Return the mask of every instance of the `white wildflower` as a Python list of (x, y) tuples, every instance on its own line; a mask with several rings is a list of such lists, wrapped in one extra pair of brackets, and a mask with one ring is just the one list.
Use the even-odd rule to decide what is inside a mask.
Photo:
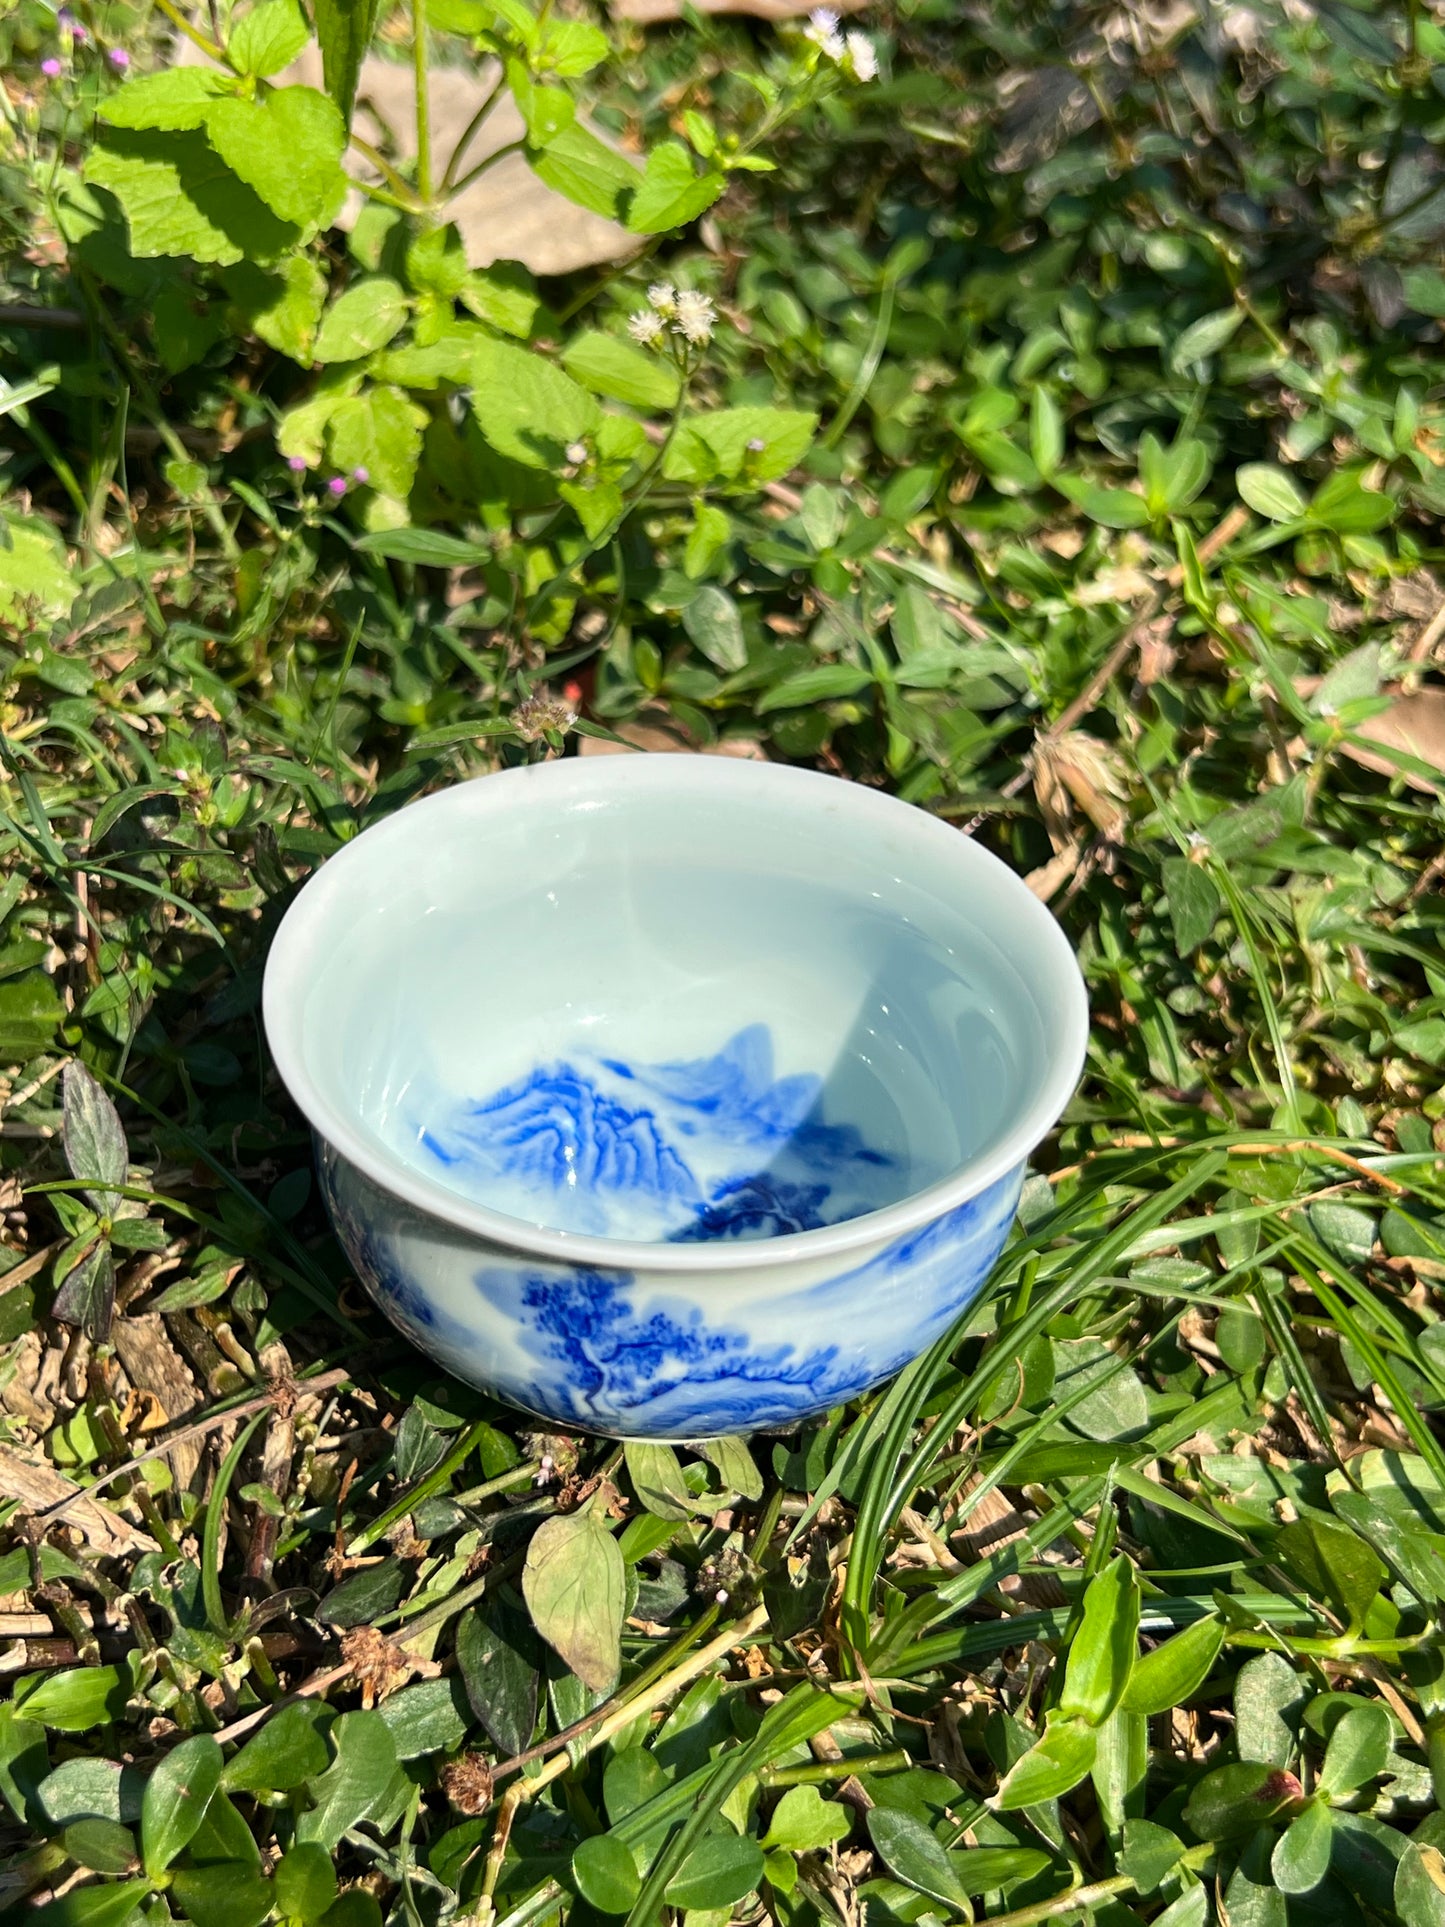
[(716, 318), (713, 304), (710, 298), (698, 292), (689, 290), (677, 294), (675, 329), (692, 344), (702, 344), (710, 340)]
[(589, 451), (585, 442), (575, 441), (566, 446), (565, 453), (567, 461), (574, 466), (582, 466), (588, 459)]
[(854, 79), (864, 83), (874, 80), (878, 74), (878, 61), (873, 43), (862, 33), (851, 31), (846, 35), (846, 63)]
[(644, 346), (655, 346), (663, 336), (664, 324), (661, 315), (649, 308), (633, 314), (627, 322), (628, 331), (634, 340)]
[(654, 310), (662, 317), (668, 319), (672, 318), (676, 311), (677, 292), (671, 283), (659, 282), (650, 286), (648, 290), (648, 300)]
[(845, 51), (845, 43), (839, 28), (839, 16), (833, 8), (819, 7), (812, 12), (804, 32), (806, 38), (814, 43), (830, 58), (836, 61), (842, 59)]

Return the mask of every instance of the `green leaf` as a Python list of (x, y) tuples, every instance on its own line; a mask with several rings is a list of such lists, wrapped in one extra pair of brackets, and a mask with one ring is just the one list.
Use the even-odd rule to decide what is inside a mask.
[(1348, 1794), (1385, 1773), (1394, 1741), (1390, 1716), (1384, 1705), (1376, 1701), (1364, 1701), (1347, 1710), (1331, 1732), (1317, 1786), (1322, 1795), (1333, 1799)]
[(1329, 1515), (1303, 1509), (1298, 1519), (1284, 1526), (1274, 1540), (1274, 1556), (1316, 1599), (1336, 1604), (1353, 1629), (1357, 1629), (1388, 1575), (1384, 1564), (1364, 1541)]
[(457, 297), (463, 307), (495, 328), (523, 339), (529, 335), (541, 304), (531, 275), (520, 263), (500, 262), (468, 274)]
[(772, 1814), (768, 1831), (760, 1844), (765, 1852), (776, 1849), (803, 1852), (825, 1847), (845, 1837), (851, 1828), (852, 1816), (849, 1810), (836, 1802), (824, 1800), (815, 1786), (801, 1785), (786, 1791)]
[(237, 1808), (223, 1790), (218, 1790), (208, 1803), (200, 1825), (189, 1844), (186, 1857), (194, 1867), (217, 1864), (244, 1865), (255, 1871), (260, 1871), (260, 1854), (250, 1830)]
[(494, 341), (479, 345), (473, 362), (471, 407), (484, 436), (497, 452), (530, 468), (558, 468), (566, 463), (566, 447), (596, 432), (601, 413), (596, 400), (562, 370), (533, 351)]
[(1017, 1847), (980, 1847), (950, 1853), (949, 1860), (959, 1887), (971, 1897), (991, 1893), (1014, 1882), (1031, 1879), (1051, 1865), (1051, 1855), (1036, 1849)]
[(1216, 1323), (1215, 1340), (1224, 1361), (1232, 1371), (1242, 1374), (1252, 1370), (1263, 1361), (1267, 1349), (1263, 1322), (1257, 1313), (1245, 1306), (1234, 1306), (1222, 1311)]
[(700, 1441), (696, 1448), (716, 1469), (725, 1489), (745, 1499), (754, 1500), (761, 1498), (764, 1488), (762, 1476), (746, 1444), (738, 1437), (729, 1436), (711, 1440)]
[(1090, 1581), (1085, 1591), (1083, 1618), (1069, 1649), (1063, 1689), (1057, 1706), (1062, 1720), (1078, 1719), (1094, 1726), (1102, 1725), (1123, 1698), (1137, 1654), (1139, 1611), (1139, 1588), (1131, 1562), (1121, 1553)]
[(241, 74), (268, 78), (285, 67), (299, 55), (310, 39), (310, 29), (297, 0), (263, 0), (232, 27), (226, 50), (229, 60)]
[(668, 479), (695, 482), (722, 480), (766, 481), (780, 478), (799, 463), (810, 447), (818, 422), (815, 413), (757, 407), (737, 407), (684, 418), (664, 458), (663, 473)]
[(969, 1916), (968, 1897), (951, 1859), (929, 1828), (913, 1814), (876, 1805), (867, 1813), (867, 1825), (872, 1844), (892, 1873), (900, 1881)]
[(572, 202), (606, 218), (619, 220), (626, 203), (639, 186), (640, 174), (633, 164), (583, 126), (575, 122), (556, 134), (542, 150), (529, 150), (527, 158), (537, 178)]
[(114, 1306), (115, 1271), (113, 1254), (108, 1240), (95, 1243), (63, 1277), (52, 1306), (51, 1315), (59, 1322), (83, 1331), (93, 1340), (103, 1342), (108, 1336)]
[[(34, 1792), (34, 1808), (39, 1817), (41, 1831), (58, 1831), (80, 1819), (97, 1818), (128, 1822), (139, 1819), (144, 1777), (134, 1766), (121, 1767), (119, 1763), (94, 1757), (66, 1760), (41, 1779)], [(21, 1725), (29, 1723), (0, 1721), (0, 1735), (7, 1724)], [(43, 1776), (43, 1757), (39, 1763)]]
[(170, 68), (132, 78), (116, 92), (101, 101), (97, 110), (100, 118), (109, 125), (120, 128), (177, 130), (203, 128), (213, 103), (234, 93), (235, 81), (225, 73), (199, 66)]
[(1097, 1729), (1081, 1719), (1061, 1718), (1050, 1712), (1041, 1738), (1013, 1764), (1000, 1783), (995, 1803), (999, 1811), (1012, 1811), (1037, 1805), (1061, 1797), (1084, 1779), (1094, 1764), (1098, 1742)]
[(666, 1903), (680, 1909), (727, 1908), (756, 1888), (763, 1878), (763, 1854), (754, 1839), (719, 1832), (705, 1837), (687, 1856), (665, 1888)]
[(209, 1734), (200, 1734), (182, 1743), (163, 1756), (147, 1779), (142, 1805), (141, 1834), (145, 1871), (152, 1878), (165, 1871), (197, 1831), (210, 1800), (219, 1785), (224, 1762), (220, 1746)]
[(1178, 857), (1165, 860), (1161, 866), (1172, 930), (1181, 956), (1188, 956), (1209, 937), (1222, 907), (1220, 893), (1204, 867), (1186, 858)]
[(26, 1913), (28, 1927), (68, 1927), (123, 1927), (150, 1893), (150, 1882), (138, 1879), (113, 1884), (102, 1882), (73, 1889), (62, 1896)]
[(1445, 1927), (1445, 1856), (1435, 1846), (1413, 1842), (1408, 1843), (1397, 1864), (1393, 1891), (1394, 1907), (1404, 1927)]
[(453, 1752), (461, 1744), (470, 1728), (469, 1707), (463, 1682), (451, 1676), (423, 1681), (389, 1695), (377, 1709), (391, 1732), (398, 1760), (403, 1763), (437, 1752)]
[(40, 1790), (50, 1777), (45, 1731), (40, 1723), (17, 1717), (10, 1707), (0, 1709), (0, 1795), (17, 1823), (39, 1829), (37, 1823), (47, 1816)]
[(1211, 1771), (1195, 1786), (1184, 1809), (1184, 1820), (1199, 1839), (1208, 1841), (1242, 1838), (1255, 1832), (1262, 1825), (1301, 1797), (1300, 1783), (1291, 1773), (1260, 1762), (1238, 1762)]
[(73, 1176), (93, 1187), (85, 1193), (101, 1215), (112, 1215), (122, 1201), (116, 1188), (126, 1183), (129, 1159), (126, 1135), (115, 1106), (88, 1068), (78, 1058), (67, 1065), (62, 1080), (63, 1102), (63, 1136), (66, 1161)]
[(1272, 521), (1287, 522), (1303, 518), (1307, 505), (1303, 493), (1291, 475), (1276, 465), (1261, 462), (1243, 465), (1236, 470), (1236, 487), (1241, 498), (1247, 506)]
[(1221, 1620), (1212, 1615), (1189, 1626), (1135, 1662), (1121, 1705), (1130, 1712), (1151, 1717), (1186, 1703), (1207, 1678), (1222, 1647), (1225, 1629)]
[(1191, 324), (1176, 338), (1169, 351), (1168, 360), (1171, 370), (1177, 373), (1185, 371), (1216, 353), (1231, 340), (1243, 321), (1243, 309), (1232, 307), (1202, 317)]
[(1046, 388), (1040, 386), (1033, 389), (1030, 411), (1030, 450), (1033, 461), (1041, 477), (1047, 480), (1053, 477), (1063, 457), (1065, 445), (1064, 418), (1057, 402)]
[(124, 1714), (128, 1698), (127, 1688), (116, 1668), (102, 1665), (28, 1677), (15, 1686), (12, 1704), (15, 1712), (54, 1730), (81, 1732), (120, 1719)]
[(523, 1592), (535, 1627), (583, 1683), (596, 1692), (610, 1692), (618, 1679), (625, 1590), (625, 1570), (618, 1544), (601, 1519), (590, 1511), (547, 1519), (529, 1542), (523, 1574)]
[(126, 219), (132, 255), (140, 258), (183, 256), (222, 266), (247, 258), (264, 263), (292, 249), (298, 237), (295, 227), (280, 220), (250, 188), (242, 183), (199, 132), (171, 133), (112, 129), (92, 149), (83, 167), (86, 182), (113, 192)]
[(1333, 1837), (1332, 1817), (1328, 1806), (1321, 1799), (1310, 1803), (1295, 1817), (1276, 1843), (1271, 1860), (1271, 1869), (1276, 1887), (1285, 1894), (1298, 1895), (1310, 1892), (1319, 1886), (1329, 1871)]
[(321, 1918), (319, 1927), (382, 1927), (382, 1916), (379, 1903), (370, 1892), (359, 1886), (354, 1886), (343, 1892)]
[(558, 495), (572, 507), (590, 541), (596, 542), (601, 540), (606, 532), (616, 525), (625, 512), (626, 504), (620, 488), (612, 483), (591, 479), (585, 483), (565, 482), (558, 485)]
[(669, 1446), (640, 1440), (627, 1440), (624, 1445), (624, 1456), (629, 1476), (638, 1499), (648, 1511), (665, 1520), (680, 1521), (691, 1517), (694, 1509), (676, 1452)]
[(169, 1894), (195, 1927), (258, 1927), (274, 1909), (275, 1897), (272, 1883), (249, 1866), (217, 1864), (200, 1868), (182, 1868), (175, 1871)]
[(1109, 1441), (1140, 1436), (1149, 1426), (1148, 1399), (1140, 1380), (1118, 1353), (1096, 1338), (1052, 1341), (1056, 1398), (1069, 1400), (1068, 1426), (1091, 1439)]
[(1130, 1877), (1141, 1895), (1151, 1895), (1173, 1871), (1185, 1850), (1184, 1843), (1166, 1827), (1141, 1818), (1127, 1818), (1123, 1827), (1123, 1849), (1118, 1858), (1118, 1870)]
[(331, 411), (326, 442), (333, 465), (345, 474), (357, 468), (365, 470), (372, 488), (403, 501), (410, 493), (422, 451), (422, 435), (427, 419), (426, 412), (398, 387), (372, 384), (355, 396), (344, 399)]
[(1236, 1679), (1234, 1699), (1236, 1746), (1242, 1759), (1285, 1767), (1293, 1755), (1300, 1716), (1309, 1690), (1283, 1655), (1265, 1652), (1242, 1667)]
[(534, 53), (534, 64), (538, 71), (564, 78), (577, 78), (591, 71), (608, 58), (611, 48), (607, 36), (597, 27), (586, 21), (551, 20)]
[(681, 381), (676, 367), (632, 343), (598, 331), (586, 331), (573, 340), (562, 355), (562, 366), (592, 392), (641, 408), (669, 410), (676, 405)]
[(324, 1771), (329, 1757), (326, 1744), (316, 1725), (318, 1708), (302, 1701), (279, 1709), (223, 1768), (222, 1785), (229, 1791), (256, 1792), (284, 1791), (298, 1785)]
[(433, 566), (445, 568), (474, 567), (490, 559), (492, 552), (490, 546), (468, 541), (440, 530), (405, 527), (373, 531), (357, 539), (356, 548), (363, 553), (373, 553), (421, 566)]
[(456, 1633), (456, 1658), (471, 1708), (496, 1746), (508, 1757), (524, 1750), (530, 1743), (537, 1716), (540, 1650), (531, 1627), (520, 1613), (495, 1600), (462, 1614)]
[(386, 346), (405, 325), (411, 305), (405, 292), (396, 281), (382, 274), (361, 278), (340, 294), (323, 315), (314, 345), (312, 358), (323, 363), (357, 360)]
[(748, 658), (741, 617), (736, 602), (726, 590), (714, 584), (702, 586), (682, 610), (682, 623), (690, 639), (706, 658), (725, 673), (734, 673), (746, 667)]
[(134, 1874), (140, 1871), (140, 1860), (132, 1830), (114, 1820), (102, 1818), (88, 1818), (73, 1823), (64, 1830), (63, 1838), (66, 1854), (79, 1865), (100, 1873), (110, 1875)]
[(640, 1892), (641, 1880), (632, 1850), (619, 1839), (609, 1834), (598, 1834), (583, 1840), (573, 1852), (572, 1873), (581, 1897), (602, 1914), (620, 1915), (629, 1911)]
[(308, 233), (330, 226), (345, 199), (349, 183), (340, 163), (346, 135), (339, 111), (333, 102), (310, 87), (295, 86), (270, 91), (263, 102), (227, 99), (214, 105), (206, 122), (210, 142), (222, 159), (281, 219)]
[(1054, 486), (1071, 500), (1090, 520), (1103, 527), (1121, 530), (1142, 527), (1149, 521), (1149, 511), (1144, 497), (1127, 490), (1103, 487), (1080, 477), (1062, 474), (1054, 478)]
[(50, 524), (38, 518), (33, 521), (10, 517), (0, 521), (0, 533), (8, 536), (8, 545), (0, 545), (0, 616), (12, 622), (38, 605), (41, 612), (56, 615), (69, 610), (78, 588), (67, 564), (65, 545)]
[(334, 1754), (330, 1767), (308, 1786), (314, 1805), (299, 1815), (296, 1824), (296, 1841), (317, 1843), (334, 1854), (344, 1834), (378, 1808), (388, 1795), (398, 1766), (390, 1730), (376, 1711), (357, 1711), (341, 1715), (329, 1731)]
[(653, 234), (681, 227), (699, 216), (721, 196), (728, 179), (721, 169), (710, 169), (699, 175), (695, 170), (692, 153), (678, 141), (664, 141), (649, 153), (642, 182), (637, 184), (629, 202), (626, 223), (631, 232)]
[(326, 279), (317, 263), (308, 254), (298, 253), (284, 260), (275, 272), (267, 273), (247, 262), (227, 271), (223, 279), (235, 305), (239, 328), (253, 332), (262, 342), (307, 368), (313, 363), (316, 336), (327, 292)]
[(759, 716), (781, 709), (810, 706), (816, 703), (855, 695), (871, 685), (873, 679), (870, 671), (850, 664), (823, 664), (785, 676), (763, 695), (756, 706)]
[(274, 1876), (276, 1902), (283, 1915), (306, 1921), (316, 1919), (328, 1909), (337, 1896), (337, 1881), (330, 1854), (317, 1842), (294, 1845), (278, 1862)]
[(337, 107), (349, 131), (361, 66), (373, 39), (381, 0), (313, 0), (313, 10), (326, 90)]
[(608, 1819), (614, 1827), (629, 1814), (657, 1797), (668, 1785), (667, 1775), (653, 1755), (640, 1746), (631, 1746), (617, 1753), (607, 1764), (604, 1775), (604, 1801)]
[(1368, 534), (1389, 524), (1399, 512), (1399, 506), (1392, 496), (1365, 489), (1360, 470), (1339, 470), (1325, 478), (1309, 504), (1308, 515), (1310, 522), (1339, 534)]

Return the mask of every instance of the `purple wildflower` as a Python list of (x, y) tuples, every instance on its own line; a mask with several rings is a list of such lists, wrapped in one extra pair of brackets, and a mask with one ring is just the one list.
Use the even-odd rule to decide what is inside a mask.
[(49, 78), (58, 78), (63, 72), (63, 63), (57, 57), (49, 57), (41, 62), (41, 72)]
[(130, 65), (130, 55), (124, 48), (113, 48), (108, 53), (107, 58), (112, 65), (119, 70), (125, 70)]
[(294, 473), (304, 472), (308, 465), (304, 457), (298, 454), (287, 457), (287, 466)]
[(369, 470), (364, 466), (357, 466), (352, 471), (352, 479), (359, 485), (366, 485), (369, 481)]
[(328, 491), (334, 498), (339, 498), (345, 495), (348, 485), (345, 478), (338, 475), (330, 478), (326, 485)]

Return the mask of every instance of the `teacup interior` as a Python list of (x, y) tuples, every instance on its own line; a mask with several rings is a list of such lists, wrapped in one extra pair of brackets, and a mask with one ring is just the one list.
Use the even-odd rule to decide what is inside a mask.
[(1050, 1015), (1009, 924), (1007, 891), (962, 887), (947, 860), (921, 860), (908, 835), (827, 808), (827, 784), (808, 786), (809, 810), (765, 784), (727, 800), (614, 781), (604, 799), (519, 796), (517, 807), (464, 814), (377, 869), (319, 953), (305, 1008), (311, 1073), (397, 1162), (472, 1201), (535, 1226), (647, 1242), (774, 1237), (842, 1221), (902, 1200), (954, 1172), (1007, 1132), (1036, 1093), (1050, 1052)]

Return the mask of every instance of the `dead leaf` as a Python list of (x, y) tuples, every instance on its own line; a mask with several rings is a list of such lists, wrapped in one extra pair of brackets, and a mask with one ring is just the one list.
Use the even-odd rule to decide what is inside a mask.
[(92, 1551), (103, 1557), (157, 1549), (155, 1540), (134, 1528), (117, 1512), (81, 1490), (73, 1482), (48, 1464), (33, 1460), (8, 1447), (0, 1446), (0, 1491), (19, 1501), (22, 1511), (36, 1515), (64, 1505), (60, 1518), (83, 1538)]

